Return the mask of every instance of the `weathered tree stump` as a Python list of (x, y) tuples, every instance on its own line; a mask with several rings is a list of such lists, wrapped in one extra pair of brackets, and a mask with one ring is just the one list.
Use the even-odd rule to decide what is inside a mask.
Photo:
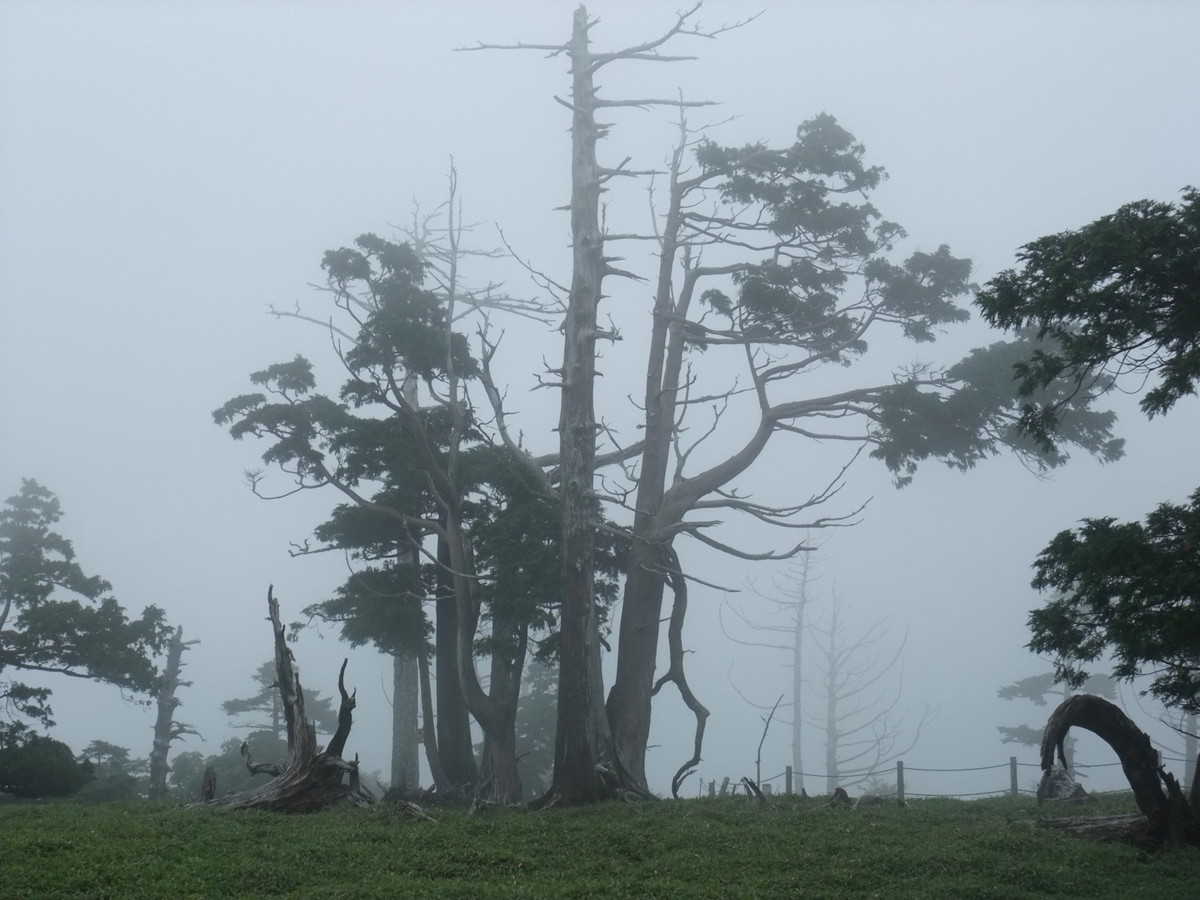
[(1052, 820), (1042, 823), (1085, 837), (1103, 840), (1118, 840), (1149, 848), (1175, 847), (1185, 845), (1200, 846), (1200, 822), (1174, 776), (1161, 767), (1149, 738), (1117, 706), (1098, 696), (1082, 694), (1067, 698), (1052, 714), (1045, 729), (1041, 749), (1042, 782), (1038, 793), (1040, 802), (1055, 770), (1055, 754), (1065, 769), (1064, 743), (1070, 727), (1082, 727), (1095, 733), (1115, 750), (1142, 815), (1103, 818)]
[(293, 654), (286, 644), (277, 601), (270, 587), (268, 593), (269, 618), (273, 626), (276, 674), (287, 725), (288, 758), (275, 778), (258, 790), (232, 795), (220, 801), (221, 805), (233, 808), (267, 809), (283, 812), (309, 812), (335, 805), (365, 806), (374, 802), (372, 795), (360, 787), (358, 775), (358, 761), (348, 762), (341, 757), (351, 729), (355, 697), (346, 691), (344, 684), (345, 660), (341, 666), (338, 683), (341, 700), (337, 729), (328, 747), (322, 750), (317, 746), (315, 725), (306, 717), (302, 687), (293, 665)]

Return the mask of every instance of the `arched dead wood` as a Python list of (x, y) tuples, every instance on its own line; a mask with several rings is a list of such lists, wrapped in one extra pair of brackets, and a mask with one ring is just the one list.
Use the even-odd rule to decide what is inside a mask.
[(268, 593), (269, 617), (273, 627), (277, 686), (280, 691), (287, 729), (288, 759), (275, 778), (259, 790), (233, 795), (220, 802), (231, 808), (266, 809), (283, 812), (310, 812), (329, 806), (346, 804), (363, 806), (373, 802), (374, 798), (360, 787), (358, 777), (358, 761), (347, 762), (341, 757), (351, 728), (355, 697), (346, 691), (344, 683), (345, 660), (339, 674), (339, 690), (341, 698), (337, 730), (328, 748), (323, 751), (317, 747), (315, 725), (306, 716), (302, 689), (293, 664), (293, 654), (286, 644), (277, 601), (270, 587)]
[(1065, 768), (1064, 742), (1070, 727), (1080, 727), (1092, 731), (1110, 745), (1118, 755), (1142, 816), (1141, 820), (1119, 817), (1123, 820), (1062, 820), (1045, 824), (1085, 836), (1098, 836), (1108, 840), (1124, 840), (1143, 846), (1172, 847), (1184, 844), (1200, 845), (1200, 824), (1174, 777), (1159, 765), (1158, 756), (1149, 739), (1118, 707), (1100, 696), (1081, 694), (1066, 699), (1052, 714), (1045, 729), (1041, 748), (1042, 784), (1039, 788), (1039, 799), (1045, 794), (1043, 788), (1052, 776), (1056, 755)]

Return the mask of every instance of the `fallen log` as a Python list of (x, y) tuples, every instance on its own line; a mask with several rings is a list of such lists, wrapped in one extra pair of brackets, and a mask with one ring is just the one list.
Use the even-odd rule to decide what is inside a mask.
[[(274, 779), (257, 790), (232, 795), (219, 801), (222, 806), (238, 809), (265, 809), (283, 812), (309, 812), (335, 805), (367, 806), (374, 802), (374, 797), (360, 786), (358, 775), (358, 760), (346, 761), (342, 756), (352, 723), (352, 713), (356, 703), (354, 695), (346, 691), (344, 683), (346, 660), (342, 664), (338, 680), (341, 701), (337, 731), (328, 748), (322, 749), (317, 746), (315, 724), (306, 717), (303, 692), (280, 618), (278, 603), (270, 587), (268, 593), (268, 610), (273, 629), (277, 686), (280, 692), (287, 730), (288, 758)], [(256, 764), (260, 770), (265, 770), (264, 764)]]
[(1047, 796), (1049, 783), (1054, 776), (1056, 755), (1064, 770), (1066, 766), (1064, 743), (1071, 726), (1084, 728), (1100, 736), (1117, 754), (1142, 815), (1091, 819), (1050, 820), (1042, 824), (1082, 836), (1105, 840), (1122, 840), (1142, 847), (1169, 848), (1185, 845), (1200, 846), (1200, 823), (1174, 776), (1161, 767), (1150, 739), (1116, 705), (1098, 696), (1080, 693), (1067, 699), (1051, 715), (1044, 733), (1041, 748), (1042, 779), (1038, 791), (1039, 803)]

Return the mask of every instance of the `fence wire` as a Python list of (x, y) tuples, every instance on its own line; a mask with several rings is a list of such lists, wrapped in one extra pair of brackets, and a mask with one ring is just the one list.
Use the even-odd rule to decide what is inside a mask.
[[(1008, 769), (1014, 772), (1014, 783), (1006, 789), (1000, 788), (982, 791), (959, 793), (934, 793), (916, 792), (903, 788), (902, 797), (925, 798), (965, 798), (1024, 794), (1033, 796), (1037, 791), (1015, 786), (1015, 768), (1042, 769), (1039, 763), (1020, 762), (1011, 757), (1008, 762), (989, 765), (951, 768), (921, 767), (909, 766), (900, 761), (895, 766), (880, 770), (852, 771), (839, 772), (839, 777), (847, 780), (852, 779), (857, 783), (873, 778), (896, 776), (898, 785), (902, 784), (903, 774), (911, 772), (930, 773), (964, 773)], [(759, 785), (772, 785), (781, 779), (785, 779), (785, 791), (793, 779), (821, 781), (829, 777), (824, 773), (799, 772), (788, 768), (783, 771), (759, 781)], [(735, 794), (742, 788), (740, 779), (726, 779), (723, 784), (715, 779), (707, 783), (710, 794), (715, 793), (718, 786)], [(1075, 770), (1103, 769), (1122, 765), (1118, 761), (1098, 764), (1072, 763), (1071, 768)], [(1162, 762), (1188, 763), (1183, 757), (1159, 756)], [(1127, 789), (1105, 791), (1095, 790), (1089, 793), (1098, 794), (1124, 793)], [(700, 779), (699, 794), (704, 794), (705, 782)], [(899, 786), (895, 793), (901, 794)]]

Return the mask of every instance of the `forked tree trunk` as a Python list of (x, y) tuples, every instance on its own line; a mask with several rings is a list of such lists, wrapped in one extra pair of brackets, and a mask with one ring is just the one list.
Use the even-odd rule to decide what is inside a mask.
[(228, 796), (220, 804), (232, 808), (265, 809), (282, 812), (309, 812), (336, 805), (370, 805), (375, 799), (359, 785), (357, 760), (349, 763), (343, 759), (344, 748), (350, 732), (356, 700), (344, 687), (345, 660), (339, 673), (338, 685), (341, 698), (337, 729), (328, 747), (323, 750), (317, 747), (315, 726), (305, 713), (303, 691), (293, 664), (293, 655), (286, 643), (277, 601), (270, 587), (268, 593), (269, 617), (273, 627), (276, 674), (287, 727), (288, 757), (278, 776), (259, 790)]
[[(1041, 749), (1042, 785), (1046, 785), (1052, 776), (1056, 754), (1064, 769), (1066, 761), (1063, 745), (1070, 727), (1082, 727), (1095, 733), (1111, 746), (1118, 755), (1142, 815), (1117, 817), (1113, 819), (1074, 819), (1046, 822), (1048, 826), (1059, 827), (1082, 836), (1125, 841), (1139, 845), (1157, 847), (1200, 846), (1200, 822), (1174, 776), (1162, 769), (1149, 738), (1115, 705), (1096, 695), (1082, 694), (1067, 698), (1052, 714), (1045, 730)], [(1045, 793), (1040, 785), (1039, 800)]]

